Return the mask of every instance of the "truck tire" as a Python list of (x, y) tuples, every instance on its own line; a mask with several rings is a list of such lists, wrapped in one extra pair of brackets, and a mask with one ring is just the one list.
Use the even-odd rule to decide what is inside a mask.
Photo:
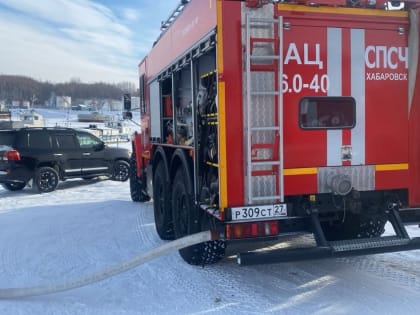
[[(201, 231), (200, 220), (200, 210), (193, 206), (193, 195), (191, 191), (191, 184), (183, 168), (179, 168), (176, 173), (173, 185), (172, 196), (172, 209), (173, 213), (175, 238), (177, 239), (184, 236), (200, 232)], [(187, 247), (179, 250), (181, 257), (188, 263), (192, 265), (203, 265), (215, 263), (222, 259), (225, 254), (225, 241), (210, 241)]]
[(353, 239), (358, 238), (369, 238), (378, 237), (382, 235), (385, 231), (385, 226), (387, 219), (385, 215), (367, 215), (347, 213), (346, 217), (342, 223), (337, 225), (331, 226), (325, 224), (323, 228), (325, 236), (328, 241), (343, 240)]
[(26, 185), (27, 184), (23, 182), (21, 183), (5, 183), (1, 185), (6, 189), (10, 191), (18, 191), (23, 189)]
[(123, 182), (128, 180), (130, 176), (130, 167), (129, 163), (123, 160), (116, 160), (113, 166), (112, 180), (119, 181)]
[(157, 166), (154, 172), (153, 185), (153, 198), (154, 216), (156, 229), (159, 236), (162, 240), (173, 240), (174, 236), (173, 223), (171, 209), (171, 202), (169, 180), (166, 175), (164, 162), (158, 162)]
[(51, 167), (40, 167), (40, 168), (36, 170), (34, 180), (34, 187), (37, 192), (42, 193), (46, 193), (54, 191), (57, 188), (59, 180), (58, 172), (53, 168)]
[(130, 175), (129, 179), (130, 191), (131, 198), (133, 202), (146, 202), (150, 200), (150, 198), (145, 191), (145, 186), (137, 176), (136, 171), (137, 168), (136, 163), (136, 157), (134, 153), (133, 153), (130, 159)]

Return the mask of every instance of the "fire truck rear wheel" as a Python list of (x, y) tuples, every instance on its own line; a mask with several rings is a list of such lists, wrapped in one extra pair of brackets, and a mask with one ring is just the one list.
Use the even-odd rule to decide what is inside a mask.
[(366, 215), (348, 213), (341, 224), (337, 224), (333, 226), (325, 225), (323, 227), (324, 232), (326, 239), (330, 241), (351, 239), (358, 238), (369, 238), (378, 237), (382, 235), (385, 231), (385, 225), (387, 221), (386, 216), (378, 214)]
[(172, 216), (171, 209), (170, 204), (171, 206), (170, 190), (169, 181), (166, 175), (164, 164), (163, 162), (159, 162), (154, 173), (153, 186), (153, 194), (154, 202), (153, 200), (154, 212), (155, 224), (157, 232), (160, 238), (164, 240), (174, 240), (174, 234)]
[(136, 171), (137, 167), (136, 166), (136, 157), (134, 153), (133, 153), (130, 159), (130, 174), (129, 181), (130, 189), (130, 193), (132, 201), (137, 202), (146, 202), (150, 200), (150, 198), (144, 191), (144, 186), (137, 176)]
[[(176, 239), (184, 236), (200, 232), (201, 231), (200, 218), (200, 210), (193, 206), (193, 201), (192, 186), (188, 179), (185, 171), (181, 167), (176, 173), (173, 185), (172, 198), (172, 205), (174, 224), (174, 230)], [(203, 265), (215, 263), (222, 259), (225, 254), (225, 241), (210, 241), (184, 248), (179, 251), (182, 258), (188, 263), (192, 265)]]

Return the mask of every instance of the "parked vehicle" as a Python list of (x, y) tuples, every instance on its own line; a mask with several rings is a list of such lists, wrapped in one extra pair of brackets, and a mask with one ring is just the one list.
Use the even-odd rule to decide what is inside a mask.
[(45, 193), (55, 190), (60, 180), (65, 180), (71, 178), (79, 178), (88, 179), (100, 176), (106, 176), (117, 181), (126, 181), (129, 177), (129, 165), (130, 151), (126, 149), (106, 146), (100, 139), (88, 132), (67, 128), (56, 127), (54, 128), (25, 128), (10, 130), (0, 130), (0, 183), (7, 189), (12, 191), (21, 190), (30, 182), (38, 192)]
[(95, 111), (92, 112), (86, 113), (81, 113), (77, 115), (79, 123), (80, 122), (105, 122), (113, 119), (111, 115), (106, 115), (102, 113)]
[[(148, 54), (139, 64), (141, 131), (133, 139), (131, 194), (134, 201), (144, 201), (153, 197), (156, 230), (162, 239), (172, 239), (209, 229), (216, 232), (218, 239), (179, 250), (182, 257), (190, 264), (214, 263), (223, 257), (226, 245), (230, 242), (306, 234), (313, 237), (315, 246), (302, 249), (241, 253), (238, 260), (242, 263), (269, 262), (385, 252), (420, 248), (420, 238), (409, 238), (403, 223), (420, 221), (420, 131), (419, 1), (359, 1), (325, 0), (303, 1), (238, 0), (182, 1), (167, 21), (162, 22), (162, 33)], [(382, 236), (387, 222), (392, 223), (395, 233), (389, 237)], [(389, 10), (395, 4), (399, 10)]]

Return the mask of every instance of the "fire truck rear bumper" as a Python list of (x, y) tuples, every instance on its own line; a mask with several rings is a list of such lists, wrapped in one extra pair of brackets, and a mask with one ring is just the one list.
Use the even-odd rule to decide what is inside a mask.
[(239, 265), (249, 265), (273, 263), (330, 258), (374, 254), (413, 250), (420, 250), (420, 237), (410, 238), (402, 238), (395, 236), (388, 237), (384, 237), (365, 239), (360, 239), (341, 241), (334, 241), (328, 242), (328, 246), (302, 248), (282, 249), (258, 252), (250, 252), (238, 254), (237, 259)]

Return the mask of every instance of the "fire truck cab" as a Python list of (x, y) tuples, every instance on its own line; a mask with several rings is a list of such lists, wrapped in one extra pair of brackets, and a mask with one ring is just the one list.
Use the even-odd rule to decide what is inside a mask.
[[(240, 263), (268, 262), (416, 249), (420, 248), (420, 240), (409, 236), (403, 224), (420, 222), (420, 79), (418, 63), (420, 1), (347, 0), (281, 1), (257, 0), (191, 0), (181, 2), (161, 25), (162, 32), (147, 55), (139, 64), (141, 132), (134, 135), (130, 190), (133, 201), (147, 201), (152, 198), (157, 232), (162, 239), (169, 240), (209, 229), (217, 232), (217, 239), (179, 250), (181, 255), (189, 264), (209, 264), (222, 259), (228, 242), (261, 238), (280, 238), (284, 235), (307, 233), (314, 235), (316, 247), (239, 254)], [(382, 236), (387, 222), (391, 223), (395, 232), (393, 236)]]

